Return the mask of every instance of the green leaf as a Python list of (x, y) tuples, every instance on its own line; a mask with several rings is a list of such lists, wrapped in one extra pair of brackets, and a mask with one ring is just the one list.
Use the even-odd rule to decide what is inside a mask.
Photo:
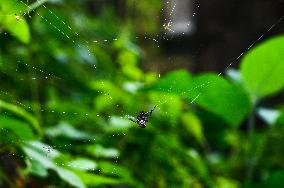
[(64, 168), (56, 167), (58, 168), (55, 168), (56, 171), (60, 177), (62, 179), (69, 183), (69, 184), (79, 188), (84, 188), (86, 187), (84, 183), (82, 182), (81, 178), (76, 175), (76, 174), (71, 171)]
[(281, 90), (284, 86), (284, 35), (275, 37), (259, 45), (253, 49), (248, 52), (245, 56), (242, 61), (241, 68), (241, 72), (245, 83), (248, 89), (252, 94), (253, 96), (258, 98), (274, 94)]
[(77, 174), (86, 185), (93, 186), (111, 185), (120, 184), (122, 183), (121, 180), (114, 178), (100, 175), (92, 174), (84, 172), (78, 172)]
[(205, 74), (193, 78), (185, 71), (176, 71), (167, 75), (158, 82), (149, 88), (147, 89), (162, 91), (176, 94), (183, 97), (187, 97), (190, 101), (190, 103), (196, 103), (205, 109), (219, 116), (224, 119), (228, 123), (234, 125), (238, 125), (244, 118), (250, 110), (250, 105), (249, 100), (246, 94), (239, 88), (221, 77), (220, 77), (215, 74)]
[(8, 17), (4, 20), (2, 20), (2, 25), (15, 37), (22, 42), (26, 44), (30, 42), (30, 32), (29, 27), (25, 19), (24, 18), (20, 18), (16, 19), (15, 17)]
[(4, 128), (11, 131), (16, 135), (22, 140), (31, 140), (35, 138), (35, 137), (32, 130), (28, 124), (26, 122), (17, 120), (18, 119), (14, 119), (8, 116), (0, 116), (0, 128)]
[(35, 160), (31, 160), (27, 162), (27, 172), (42, 177), (46, 177), (48, 174), (48, 172), (46, 168), (39, 162)]
[(54, 169), (56, 166), (51, 159), (47, 157), (47, 154), (29, 145), (27, 145), (23, 147), (23, 149), (26, 154), (31, 160), (35, 160), (36, 161), (46, 168), (47, 169)]
[(5, 15), (4, 17), (0, 18), (0, 24), (19, 40), (24, 43), (29, 43), (30, 39), (30, 32), (29, 27), (25, 19), (20, 15), (26, 10), (26, 6), (25, 8), (24, 5), (19, 2), (13, 1), (0, 1), (1, 14)]
[(190, 99), (204, 108), (205, 109), (221, 117), (228, 123), (235, 126), (239, 125), (248, 113), (250, 110), (250, 102), (247, 95), (239, 88), (226, 80), (225, 79), (214, 74), (205, 74), (194, 78), (194, 83), (192, 87), (194, 89), (188, 93)]
[(192, 160), (192, 164), (193, 168), (200, 177), (205, 178), (209, 175), (208, 173), (208, 169), (204, 161), (196, 150), (192, 149), (191, 148), (188, 152), (188, 155), (190, 159), (191, 162)]
[(74, 160), (68, 163), (71, 168), (83, 171), (85, 171), (89, 169), (95, 170), (97, 168), (97, 164), (93, 161), (89, 159), (84, 158), (80, 158), (75, 160)]
[(185, 126), (186, 130), (193, 135), (200, 144), (203, 144), (205, 140), (205, 138), (203, 132), (202, 125), (199, 119), (195, 114), (191, 113), (186, 113), (182, 115), (182, 121)]
[(276, 121), (276, 124), (279, 125), (284, 125), (284, 112), (283, 108), (280, 112), (280, 113)]
[(53, 137), (63, 136), (68, 138), (75, 139), (89, 139), (93, 137), (89, 134), (85, 132), (78, 130), (74, 128), (70, 125), (68, 123), (62, 122), (60, 124), (55, 127), (47, 128), (46, 131), (45, 131), (48, 136)]
[(114, 132), (121, 132), (126, 130), (130, 128), (131, 126), (131, 122), (127, 119), (122, 119), (124, 118), (113, 116), (115, 117), (111, 117), (109, 122), (110, 126), (106, 128), (107, 131)]
[(186, 93), (190, 90), (192, 89), (190, 84), (192, 83), (193, 79), (191, 75), (185, 70), (176, 70), (178, 71), (174, 71), (168, 74), (164, 77), (159, 80), (159, 82), (146, 89), (147, 90), (155, 90), (167, 92), (172, 93), (181, 94), (179, 95)]
[(40, 134), (41, 134), (41, 127), (40, 127), (38, 122), (36, 118), (25, 110), (25, 109), (22, 108), (13, 104), (8, 103), (4, 101), (0, 100), (0, 109), (2, 108), (11, 112), (25, 119), (29, 122), (30, 122), (34, 129)]
[(119, 151), (117, 149), (113, 148), (106, 148), (101, 145), (98, 144), (94, 146), (92, 145), (87, 147), (87, 151), (91, 154), (97, 157), (103, 157), (110, 158), (114, 158), (119, 156)]
[(283, 186), (284, 171), (282, 170), (275, 170), (277, 171), (273, 171), (267, 179), (263, 182), (262, 182), (264, 186), (262, 187), (278, 188), (282, 188)]

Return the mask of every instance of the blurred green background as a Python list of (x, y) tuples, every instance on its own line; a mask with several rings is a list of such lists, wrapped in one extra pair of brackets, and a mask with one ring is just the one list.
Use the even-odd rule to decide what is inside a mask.
[[(105, 187), (118, 188), (209, 187), (227, 188), (248, 187), (284, 187), (284, 104), (283, 96), (284, 80), (284, 35), (280, 32), (271, 34), (269, 30), (283, 28), (280, 17), (275, 12), (272, 23), (268, 13), (263, 29), (255, 31), (251, 41), (246, 39), (242, 45), (233, 42), (244, 40), (240, 35), (229, 41), (230, 48), (211, 47), (223, 57), (213, 59), (219, 62), (218, 66), (207, 60), (215, 53), (199, 46), (196, 37), (200, 39), (206, 44), (207, 39), (200, 33), (210, 27), (208, 38), (215, 39), (211, 32), (216, 31), (223, 36), (230, 36), (226, 30), (213, 21), (203, 27), (202, 9), (206, 4), (198, 1), (194, 3), (192, 24), (196, 26), (195, 33), (175, 34), (170, 32), (172, 25), (168, 10), (173, 10), (172, 4), (160, 0), (86, 1), (41, 0), (37, 1), (0, 0), (0, 166), (0, 187)], [(127, 119), (126, 115), (135, 116), (136, 112), (151, 110), (157, 104), (146, 128), (142, 129)], [(230, 25), (238, 22), (228, 17)], [(244, 29), (241, 25), (235, 24), (235, 28)], [(237, 1), (230, 8), (238, 7)], [(255, 18), (257, 11), (251, 13)]]

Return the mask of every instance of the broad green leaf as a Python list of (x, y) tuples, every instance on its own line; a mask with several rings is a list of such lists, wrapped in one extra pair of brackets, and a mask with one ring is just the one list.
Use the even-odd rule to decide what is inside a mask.
[(250, 102), (247, 95), (239, 88), (226, 80), (225, 79), (214, 74), (205, 74), (194, 78), (194, 83), (192, 87), (194, 88), (188, 95), (192, 102), (196, 103), (201, 106), (205, 109), (221, 117), (228, 123), (235, 126), (240, 124), (242, 120), (243, 120), (250, 110)]
[(46, 144), (39, 141), (30, 141), (26, 144), (36, 150), (45, 155), (48, 155), (49, 158), (55, 158), (60, 156), (60, 152), (54, 148), (50, 147), (52, 146)]
[(205, 138), (203, 132), (202, 125), (200, 121), (196, 115), (192, 113), (186, 113), (182, 115), (182, 121), (187, 131), (195, 137), (197, 141), (201, 144), (203, 144), (205, 140)]
[(111, 162), (107, 162), (101, 161), (103, 162), (99, 162), (99, 165), (98, 163), (100, 170), (101, 168), (102, 173), (110, 175), (114, 175), (124, 178), (126, 180), (132, 181), (132, 177), (128, 170), (128, 169), (125, 168), (117, 164), (109, 163)]
[(68, 123), (62, 122), (55, 127), (51, 127), (46, 129), (46, 134), (51, 137), (56, 137), (61, 136), (73, 139), (89, 139), (93, 137), (89, 134), (85, 132), (78, 130), (74, 128), (70, 125)]
[(86, 187), (84, 183), (82, 182), (81, 178), (76, 175), (76, 174), (71, 171), (64, 168), (57, 167), (56, 169), (55, 167), (55, 170), (60, 177), (62, 179), (69, 183), (71, 185), (75, 187), (81, 188), (85, 188)]
[(94, 186), (111, 185), (122, 184), (122, 181), (116, 178), (109, 177), (100, 175), (94, 174), (83, 172), (78, 172), (77, 174), (86, 185), (90, 186)]
[(114, 117), (116, 116), (112, 117), (111, 117), (109, 121), (110, 126), (105, 129), (112, 132), (119, 132), (124, 131), (130, 128), (131, 126), (132, 128), (131, 123), (128, 119), (119, 117)]
[(46, 177), (48, 175), (48, 171), (47, 170), (41, 163), (36, 160), (31, 160), (29, 161), (28, 159), (27, 166), (27, 172), (42, 177)]
[(171, 93), (159, 92), (152, 92), (149, 94), (152, 102), (152, 104), (158, 105), (156, 110), (153, 113), (153, 115), (158, 114), (162, 117), (166, 119), (167, 119), (168, 123), (172, 125), (175, 125), (177, 122), (179, 117), (183, 110), (183, 102), (181, 98), (181, 97)]
[(119, 156), (119, 151), (117, 149), (113, 148), (106, 148), (101, 145), (98, 144), (94, 146), (92, 145), (91, 145), (86, 148), (88, 152), (97, 157), (103, 157), (110, 158), (114, 158)]
[(284, 125), (284, 112), (283, 108), (280, 112), (279, 116), (276, 121), (276, 124), (279, 125)]
[(2, 25), (14, 36), (19, 40), (24, 43), (26, 44), (30, 42), (30, 32), (29, 27), (25, 19), (23, 18), (18, 18), (18, 19), (14, 17), (8, 17), (4, 20), (2, 20)]
[(21, 16), (26, 9), (27, 11), (27, 7), (23, 7), (25, 6), (20, 2), (14, 1), (5, 1), (5, 2), (1, 0), (0, 3), (1, 12), (0, 13), (6, 16), (1, 16), (0, 19), (0, 25), (1, 25), (6, 29), (14, 36), (22, 42), (25, 43), (29, 43), (30, 39), (30, 32), (29, 27), (24, 17)]
[(267, 179), (263, 182), (262, 181), (263, 188), (265, 187), (276, 188), (282, 188), (283, 186), (284, 171), (281, 169), (277, 170), (277, 169), (271, 173)]
[(29, 122), (30, 122), (34, 129), (40, 134), (41, 134), (41, 130), (42, 131), (37, 120), (34, 116), (29, 113), (24, 109), (20, 107), (13, 104), (8, 103), (4, 101), (0, 100), (0, 109), (2, 108), (11, 112), (25, 119)]
[(80, 158), (75, 160), (74, 160), (68, 163), (68, 167), (69, 166), (72, 168), (83, 171), (90, 170), (95, 170), (97, 168), (97, 164), (92, 160), (85, 158)]
[(250, 105), (249, 100), (246, 94), (239, 88), (221, 77), (214, 74), (205, 74), (193, 78), (185, 71), (176, 71), (167, 75), (158, 82), (149, 88), (151, 90), (155, 90), (173, 93), (180, 96), (184, 96), (188, 98), (190, 103), (196, 103), (205, 109), (219, 116), (224, 119), (228, 123), (234, 125), (238, 125), (244, 118), (250, 110)]
[(52, 169), (56, 168), (56, 166), (51, 159), (47, 157), (47, 154), (39, 150), (36, 150), (38, 149), (32, 147), (32, 146), (27, 145), (23, 147), (23, 149), (26, 154), (31, 160), (35, 160), (36, 161), (46, 168), (47, 169)]
[(187, 71), (183, 70), (176, 70), (178, 71), (174, 71), (168, 74), (164, 77), (160, 79), (157, 83), (146, 89), (149, 90), (157, 90), (166, 92), (175, 93), (181, 95), (188, 92), (188, 91), (192, 89), (190, 84), (193, 82), (192, 77)]
[(275, 37), (259, 45), (248, 52), (245, 56), (242, 61), (241, 68), (241, 72), (245, 83), (248, 89), (253, 95), (255, 97), (262, 97), (274, 94), (281, 90), (284, 86), (284, 35)]
[(208, 169), (204, 161), (197, 151), (193, 149), (191, 149), (188, 151), (188, 155), (190, 159), (191, 162), (192, 160), (192, 163), (191, 163), (194, 169), (198, 175), (200, 177), (205, 178), (209, 175), (208, 173)]
[(239, 182), (235, 181), (235, 180), (219, 176), (219, 177), (216, 178), (216, 180), (218, 188), (236, 188), (240, 187), (240, 186)]
[(31, 129), (29, 124), (23, 121), (18, 120), (8, 116), (2, 116), (1, 114), (0, 119), (0, 128), (4, 128), (8, 130), (13, 132), (15, 134), (22, 140), (24, 141), (34, 139), (35, 137), (33, 133), (33, 130)]

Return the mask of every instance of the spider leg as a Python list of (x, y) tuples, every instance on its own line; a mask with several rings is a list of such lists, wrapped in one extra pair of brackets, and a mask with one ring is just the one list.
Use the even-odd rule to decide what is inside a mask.
[(128, 118), (128, 119), (135, 123), (137, 123), (135, 119), (132, 117)]
[(150, 110), (151, 111), (147, 113), (149, 113), (149, 116), (151, 116), (153, 111), (155, 110), (156, 106), (154, 106), (154, 108)]

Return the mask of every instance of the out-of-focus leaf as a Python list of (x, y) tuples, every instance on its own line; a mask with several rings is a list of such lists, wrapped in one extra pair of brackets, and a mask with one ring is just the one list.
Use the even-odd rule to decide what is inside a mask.
[(184, 125), (188, 132), (193, 135), (200, 144), (203, 144), (205, 140), (205, 137), (204, 137), (202, 125), (200, 121), (197, 116), (192, 113), (184, 113), (181, 118)]
[(192, 78), (186, 71), (178, 71), (168, 74), (158, 82), (148, 89), (152, 90), (156, 90), (174, 93), (180, 96), (185, 96), (189, 99), (191, 103), (196, 103), (201, 106), (205, 109), (218, 115), (224, 119), (228, 123), (235, 126), (240, 124), (240, 123), (248, 113), (250, 109), (250, 104), (249, 100), (247, 96), (241, 89), (222, 78), (214, 74), (206, 74)]
[(90, 88), (94, 89), (96, 91), (100, 91), (102, 94), (97, 97), (95, 101), (95, 105), (97, 110), (102, 111), (100, 110), (105, 110), (106, 108), (110, 108), (112, 109), (114, 105), (115, 104), (120, 102), (125, 104), (129, 103), (129, 100), (132, 96), (130, 94), (111, 82), (107, 80), (95, 80), (90, 83)]
[(30, 42), (30, 32), (29, 27), (25, 19), (23, 18), (19, 18), (19, 20), (14, 17), (8, 17), (4, 20), (2, 20), (2, 25), (14, 36), (22, 42), (26, 44)]
[(51, 127), (46, 129), (45, 131), (48, 136), (53, 137), (63, 136), (68, 138), (75, 139), (89, 139), (93, 137), (91, 135), (87, 133), (76, 129), (72, 127), (72, 126), (65, 122), (61, 122), (55, 127)]
[(77, 174), (86, 185), (91, 186), (95, 186), (110, 185), (114, 185), (123, 183), (119, 179), (105, 176), (94, 174), (83, 172), (78, 172)]
[(284, 110), (281, 110), (280, 114), (276, 121), (276, 124), (283, 125), (284, 125)]
[(120, 64), (122, 73), (132, 80), (142, 80), (143, 78), (143, 74), (142, 70), (139, 69), (138, 64), (139, 60), (140, 50), (135, 44), (131, 42), (128, 35), (129, 33), (126, 29), (125, 31), (127, 32), (122, 32), (122, 34), (114, 44), (115, 47), (119, 49), (118, 57), (117, 58), (117, 62)]
[(284, 35), (277, 37), (275, 37), (259, 45), (248, 52), (245, 56), (242, 61), (241, 68), (241, 72), (245, 83), (248, 89), (253, 95), (255, 97), (262, 97), (276, 93), (281, 90), (284, 86), (284, 75), (283, 77), (284, 69)]
[(98, 145), (91, 145), (87, 147), (87, 151), (93, 155), (97, 157), (103, 157), (110, 158), (114, 158), (119, 156), (119, 151), (117, 149), (113, 148), (106, 148), (101, 145), (97, 144)]
[(32, 147), (33, 146), (26, 145), (28, 146), (23, 146), (23, 149), (26, 154), (31, 160), (35, 160), (39, 163), (44, 167), (47, 169), (54, 169), (56, 166), (51, 159), (47, 157), (47, 153), (41, 151), (37, 149)]
[(217, 187), (220, 188), (237, 188), (241, 185), (239, 183), (231, 179), (223, 177), (217, 177), (216, 181), (217, 183)]
[(264, 181), (266, 182), (263, 182), (263, 188), (267, 187), (274, 188), (282, 188), (283, 186), (284, 172), (283, 170), (279, 170), (274, 172)]
[(147, 89), (148, 90), (155, 90), (167, 92), (174, 93), (185, 96), (184, 94), (188, 92), (192, 89), (191, 85), (193, 81), (193, 79), (192, 77), (187, 71), (183, 70), (176, 70), (178, 71), (174, 71), (168, 74), (159, 80), (159, 82), (158, 82)]
[(261, 108), (257, 110), (258, 115), (267, 123), (270, 125), (271, 125), (275, 124), (277, 120), (280, 116), (280, 112), (276, 110)]
[(238, 83), (242, 83), (243, 82), (242, 77), (242, 76), (239, 70), (232, 69), (228, 69), (228, 71), (226, 71), (226, 76), (227, 74), (229, 78)]
[(214, 74), (205, 74), (194, 78), (193, 91), (188, 93), (190, 99), (201, 106), (205, 109), (218, 115), (231, 125), (237, 126), (243, 120), (250, 110), (250, 102), (247, 95), (238, 87), (230, 83), (224, 79)]
[(41, 127), (40, 127), (38, 122), (36, 118), (29, 113), (27, 111), (20, 107), (6, 102), (1, 100), (0, 101), (0, 108), (2, 108), (11, 112), (12, 112), (17, 115), (25, 119), (29, 122), (30, 122), (34, 129), (40, 134), (42, 133)]
[(139, 82), (126, 82), (125, 84), (124, 82), (123, 88), (127, 91), (134, 94), (143, 86), (143, 84)]
[(129, 179), (130, 179), (131, 176), (127, 169), (126, 169), (122, 167), (117, 164), (114, 164), (109, 162), (105, 162), (101, 161), (103, 162), (99, 162), (99, 167), (104, 174), (110, 174), (108, 175), (114, 174), (118, 176), (123, 177)]
[(39, 141), (30, 141), (26, 143), (26, 145), (46, 155), (48, 155), (49, 158), (55, 158), (60, 156), (60, 152), (54, 148), (53, 148), (50, 146)]
[(71, 171), (64, 168), (56, 167), (58, 168), (55, 168), (56, 171), (60, 177), (62, 179), (69, 183), (69, 184), (79, 188), (84, 188), (86, 187), (84, 183), (82, 182), (81, 178), (76, 175), (76, 174)]
[(110, 127), (106, 127), (108, 128), (105, 130), (116, 132), (120, 131), (118, 132), (124, 131), (131, 127), (131, 122), (127, 119), (119, 117), (111, 117), (110, 120)]
[[(15, 1), (0, 1), (1, 14), (0, 19), (0, 25), (1, 25), (6, 29), (14, 36), (22, 42), (27, 44), (30, 40), (30, 32), (29, 27), (24, 17), (20, 16), (27, 8), (23, 6), (24, 5), (19, 2)], [(6, 16), (1, 16), (4, 15)]]
[(166, 118), (169, 124), (174, 125), (176, 124), (179, 117), (182, 112), (183, 104), (182, 98), (174, 94), (161, 92), (150, 92), (149, 95), (153, 104), (157, 105), (157, 107), (155, 111), (154, 110), (153, 115), (157, 114), (163, 117), (164, 118)]
[(194, 169), (198, 175), (199, 177), (206, 178), (208, 175), (208, 171), (207, 167), (205, 163), (197, 151), (193, 149), (191, 149), (188, 151), (188, 155), (190, 158), (191, 163)]
[(46, 177), (48, 175), (48, 171), (47, 170), (41, 163), (36, 160), (28, 160), (28, 162), (26, 162), (28, 167), (27, 168), (27, 172), (42, 177)]
[(77, 170), (85, 171), (88, 170), (95, 170), (97, 168), (97, 164), (92, 160), (85, 158), (81, 158), (74, 160), (68, 163), (68, 166)]
[(0, 128), (4, 128), (11, 131), (19, 137), (22, 141), (31, 140), (35, 138), (33, 131), (30, 127), (30, 125), (22, 121), (20, 121), (16, 119), (14, 119), (8, 116), (2, 116), (1, 114), (0, 119)]

